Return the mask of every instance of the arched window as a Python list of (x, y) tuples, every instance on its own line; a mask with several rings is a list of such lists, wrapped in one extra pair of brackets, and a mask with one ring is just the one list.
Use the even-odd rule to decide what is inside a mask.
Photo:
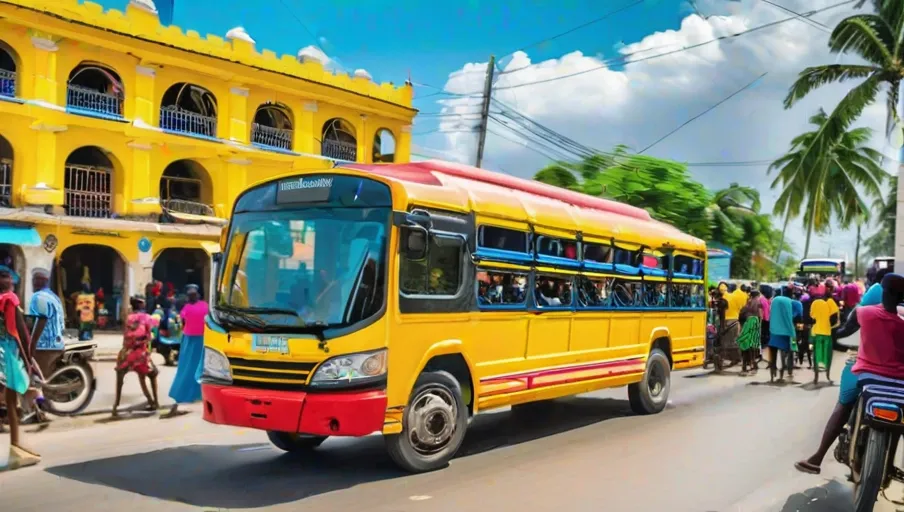
[(349, 161), (353, 162), (357, 160), (357, 140), (354, 126), (350, 123), (340, 118), (334, 118), (327, 121), (323, 126), (321, 142), (321, 154), (333, 159)]
[(266, 147), (277, 148), (291, 151), (294, 131), (291, 110), (283, 104), (268, 102), (258, 107), (252, 127), (251, 138), (252, 143)]
[(0, 136), (0, 206), (5, 207), (10, 207), (12, 200), (12, 179), (13, 161), (14, 155), (12, 146), (5, 137)]
[(160, 121), (160, 128), (178, 133), (198, 135), (209, 137), (216, 137), (217, 127), (217, 100), (211, 92), (202, 87), (186, 83), (178, 83), (173, 85), (164, 93), (161, 104)]
[(99, 218), (107, 218), (112, 216), (112, 192), (114, 165), (111, 155), (97, 146), (86, 146), (73, 151), (65, 162), (64, 207), (67, 215), (78, 217)]
[(83, 63), (72, 70), (69, 76), (67, 94), (67, 110), (77, 114), (96, 116), (111, 116), (117, 118), (121, 118), (123, 114), (124, 89), (119, 75), (107, 67), (92, 63)]
[(391, 163), (395, 161), (396, 142), (393, 133), (388, 129), (382, 128), (376, 131), (374, 139), (372, 159), (373, 163)]
[(7, 45), (0, 40), (0, 96), (12, 97), (16, 96), (18, 64), (18, 55)]
[(196, 161), (186, 159), (173, 162), (166, 167), (160, 181), (159, 193), (162, 209), (183, 213), (212, 216), (214, 212), (212, 206), (212, 187), (209, 175), (205, 168)]

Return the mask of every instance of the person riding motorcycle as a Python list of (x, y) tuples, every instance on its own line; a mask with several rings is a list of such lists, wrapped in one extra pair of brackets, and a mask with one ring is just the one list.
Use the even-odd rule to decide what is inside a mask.
[[(855, 362), (847, 364), (841, 375), (839, 399), (826, 425), (821, 442), (817, 450), (811, 457), (795, 463), (795, 468), (806, 473), (819, 474), (822, 461), (832, 445), (842, 432), (848, 419), (860, 396), (860, 382), (865, 378), (876, 376), (904, 381), (904, 319), (899, 314), (899, 306), (904, 300), (904, 276), (888, 273), (879, 284), (873, 286), (862, 298), (860, 307), (854, 309), (843, 326), (835, 331), (836, 339), (847, 337), (859, 330), (861, 339)], [(877, 302), (879, 288), (882, 298)]]

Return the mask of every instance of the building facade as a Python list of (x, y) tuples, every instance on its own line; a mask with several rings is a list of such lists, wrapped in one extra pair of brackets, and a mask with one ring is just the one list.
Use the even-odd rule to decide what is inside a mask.
[[(376, 162), (408, 162), (410, 155), (410, 129), (414, 114), (411, 85), (375, 84), (363, 69), (351, 75), (330, 72), (311, 50), (283, 56), (256, 48), (252, 37), (239, 27), (220, 37), (160, 24), (152, 0), (131, 0), (124, 12), (74, 0), (0, 0), (0, 257), (25, 275), (35, 266), (53, 267), (55, 286), (65, 297), (86, 283), (95, 291), (102, 288), (117, 312), (122, 311), (128, 294), (140, 293), (153, 278), (180, 286), (190, 281), (205, 285), (209, 280), (209, 254), (217, 250), (220, 230), (238, 193), (255, 182), (303, 170), (327, 169), (337, 161)], [(22, 299), (30, 295), (28, 280), (23, 278)]]

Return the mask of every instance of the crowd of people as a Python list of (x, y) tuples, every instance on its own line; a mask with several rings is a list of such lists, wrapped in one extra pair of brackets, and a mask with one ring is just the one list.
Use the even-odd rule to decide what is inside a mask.
[(866, 287), (862, 281), (849, 279), (841, 286), (835, 278), (821, 279), (814, 276), (809, 278), (806, 285), (790, 282), (775, 288), (767, 284), (747, 283), (722, 283), (710, 289), (710, 309), (709, 336), (715, 360), (727, 360), (729, 366), (741, 363), (743, 375), (755, 374), (762, 361), (768, 363), (771, 378), (783, 381), (785, 373), (792, 379), (795, 367), (800, 367), (806, 359), (809, 368), (814, 369), (814, 380), (818, 381), (822, 372), (831, 383), (832, 350), (837, 339), (833, 332), (859, 303)]
[[(45, 375), (49, 376), (53, 366), (65, 349), (65, 304), (50, 288), (50, 270), (40, 268), (32, 271), (33, 293), (27, 308), (23, 308), (16, 292), (20, 279), (17, 273), (7, 265), (0, 265), (0, 387), (3, 391), (2, 401), (10, 434), (9, 462), (0, 471), (36, 465), (41, 459), (37, 452), (26, 447), (21, 438), (19, 408), (39, 411)], [(149, 410), (155, 411), (159, 408), (157, 374), (158, 370), (151, 357), (153, 336), (159, 331), (159, 315), (148, 314), (146, 297), (137, 295), (130, 299), (131, 310), (123, 325), (123, 345), (116, 362), (116, 394), (112, 414), (117, 417), (125, 376), (132, 371), (137, 374)], [(160, 418), (170, 418), (180, 414), (179, 405), (200, 401), (201, 393), (199, 381), (202, 366), (204, 319), (208, 312), (208, 304), (202, 300), (198, 285), (189, 285), (186, 290), (186, 299), (178, 313), (170, 312), (166, 318), (178, 318), (181, 337), (178, 367), (169, 394), (175, 405)]]

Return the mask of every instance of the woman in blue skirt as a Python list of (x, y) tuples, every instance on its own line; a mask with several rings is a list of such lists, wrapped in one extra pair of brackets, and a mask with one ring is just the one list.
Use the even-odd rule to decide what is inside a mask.
[(188, 285), (186, 292), (188, 301), (183, 307), (180, 313), (183, 323), (182, 340), (180, 346), (178, 368), (169, 395), (175, 402), (171, 410), (161, 418), (170, 418), (181, 414), (178, 408), (180, 404), (192, 403), (201, 400), (201, 390), (199, 380), (203, 362), (203, 338), (205, 318), (209, 309), (207, 303), (201, 300), (198, 285)]

